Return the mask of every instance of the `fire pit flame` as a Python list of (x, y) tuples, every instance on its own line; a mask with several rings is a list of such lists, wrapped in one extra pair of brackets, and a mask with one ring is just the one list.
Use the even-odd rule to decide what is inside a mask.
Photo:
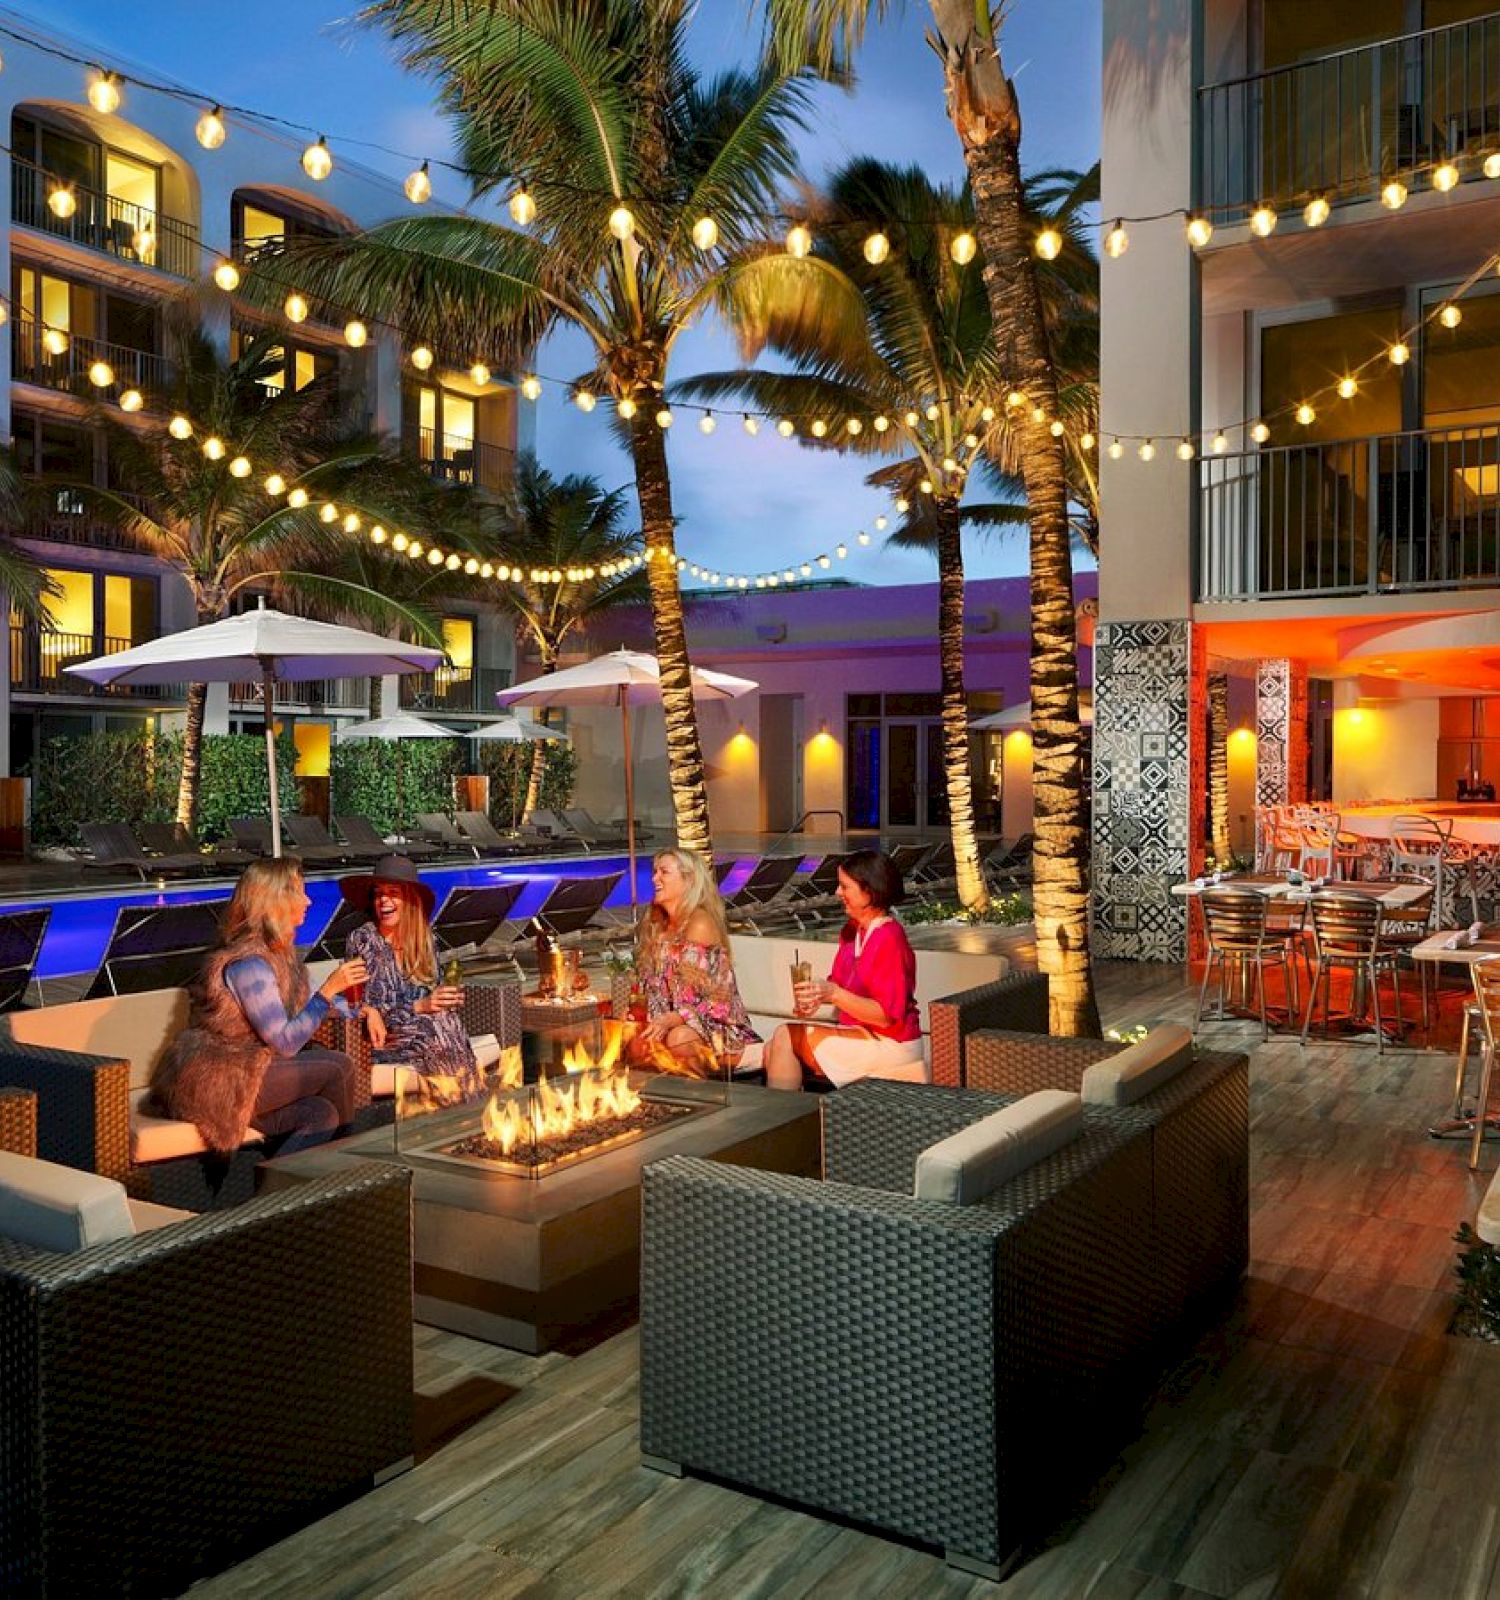
[(611, 1038), (597, 1064), (584, 1044), (571, 1046), (564, 1057), (568, 1078), (555, 1080), (542, 1078), (526, 1102), (492, 1096), (481, 1117), (484, 1136), (499, 1146), (503, 1155), (509, 1155), (525, 1137), (538, 1142), (567, 1137), (582, 1125), (630, 1115), (642, 1105), (641, 1095), (630, 1085), (628, 1071), (615, 1069), (620, 1045), (618, 1033)]

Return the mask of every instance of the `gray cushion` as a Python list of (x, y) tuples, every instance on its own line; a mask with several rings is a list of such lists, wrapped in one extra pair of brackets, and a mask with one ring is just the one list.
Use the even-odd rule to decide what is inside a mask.
[(922, 1151), (916, 1160), (914, 1197), (963, 1205), (975, 1203), (1079, 1135), (1082, 1130), (1082, 1103), (1079, 1094), (1044, 1089), (974, 1123)]
[(1082, 1098), (1088, 1103), (1110, 1106), (1128, 1106), (1134, 1104), (1169, 1080), (1191, 1063), (1193, 1056), (1193, 1037), (1189, 1029), (1178, 1024), (1154, 1028), (1143, 1040), (1088, 1068), (1083, 1075), (1081, 1083)]
[(135, 1228), (123, 1185), (116, 1180), (51, 1162), (0, 1151), (0, 1235), (38, 1249), (62, 1253), (134, 1236)]

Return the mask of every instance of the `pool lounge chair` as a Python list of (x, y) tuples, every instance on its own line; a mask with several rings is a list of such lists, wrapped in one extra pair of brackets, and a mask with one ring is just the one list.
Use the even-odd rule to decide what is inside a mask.
[[(229, 825), (236, 842), (244, 849), (257, 851), (261, 856), (270, 857), (273, 853), (270, 818), (232, 818)], [(289, 826), (283, 825), (283, 853), (296, 856), (306, 865), (331, 866), (342, 864), (348, 859), (340, 847), (304, 846), (291, 837)]]
[(320, 817), (304, 814), (285, 817), (284, 824), (297, 852), (306, 858), (368, 865), (381, 856), (391, 853), (383, 844), (378, 853), (349, 843), (335, 841)]
[(910, 889), (914, 881), (914, 875), (937, 848), (934, 844), (904, 843), (892, 847), (887, 853), (890, 861), (900, 875), (905, 886)]
[[(569, 808), (562, 813), (562, 818), (566, 825), (592, 849), (618, 848), (628, 846), (628, 834), (625, 828), (607, 828), (600, 824), (583, 808)], [(636, 835), (638, 842), (645, 831), (637, 821)]]
[[(596, 920), (605, 908), (605, 902), (623, 877), (623, 873), (616, 872), (598, 877), (586, 878), (562, 878), (557, 881), (543, 905), (530, 920), (557, 935), (582, 934), (596, 926)], [(599, 926), (597, 932), (618, 932), (618, 923), (608, 927)]]
[[(24, 1007), (34, 977), (36, 965), (52, 912), (50, 906), (37, 909), (0, 914), (0, 1014)], [(42, 999), (41, 981), (35, 978), (38, 1002)]]
[(215, 868), (232, 869), (242, 868), (255, 858), (251, 853), (226, 843), (206, 845), (190, 830), (180, 822), (141, 823), (136, 831), (137, 836), (148, 852), (154, 855), (197, 855)]
[(143, 882), (149, 877), (211, 870), (213, 864), (197, 854), (154, 856), (148, 854), (135, 838), (127, 825), (118, 823), (82, 823), (80, 827), (80, 837), (91, 858), (82, 863), (88, 870), (135, 871)]
[(762, 930), (760, 923), (776, 920), (789, 913), (789, 903), (781, 900), (801, 864), (799, 856), (767, 856), (760, 860), (742, 886), (724, 901), (731, 925), (746, 925), (759, 934)]
[[(495, 854), (519, 855), (541, 853), (556, 847), (556, 841), (536, 833), (520, 832), (513, 834), (501, 834), (483, 811), (476, 810), (463, 810), (456, 813), (457, 827), (465, 838)], [(565, 843), (585, 848), (580, 841), (569, 838)]]
[(808, 921), (816, 923), (831, 912), (842, 914), (842, 906), (837, 897), (838, 869), (844, 858), (842, 854), (831, 854), (823, 857), (812, 872), (794, 877), (788, 887), (785, 899), (785, 910), (802, 927)]
[(1012, 842), (1000, 841), (984, 858), (982, 868), (990, 887), (1014, 889), (1018, 885), (1031, 882), (1033, 866), (1034, 833), (1025, 832)]
[(453, 854), (466, 854), (476, 859), (513, 856), (519, 853), (515, 843), (497, 835), (498, 845), (485, 844), (459, 831), (452, 820), (442, 813), (418, 813), (416, 820), (424, 835)]
[[(505, 837), (511, 837), (522, 843), (527, 850), (538, 853), (556, 852), (568, 849), (587, 851), (591, 846), (565, 820), (554, 811), (539, 808), (530, 812), (527, 826)], [(459, 813), (459, 826), (467, 831), (466, 817), (484, 817), (483, 813)]]
[(432, 923), (434, 939), (440, 956), (449, 957), (472, 950), (476, 951), (501, 932), (512, 919), (511, 914), (525, 887), (524, 883), (517, 882), (481, 887), (460, 887), (451, 889), (438, 908)]
[(223, 910), (228, 904), (227, 897), (177, 906), (125, 906), (119, 910), (100, 965), (83, 997), (86, 1001), (108, 996), (186, 986), (196, 976), (207, 953), (218, 941)]
[(956, 861), (951, 839), (946, 839), (936, 844), (928, 854), (913, 870), (906, 880), (908, 890), (920, 898), (929, 898), (955, 889), (957, 874)]
[(349, 845), (368, 855), (373, 860), (386, 853), (400, 854), (415, 862), (438, 859), (444, 852), (439, 846), (419, 838), (408, 838), (395, 845), (389, 844), (367, 817), (351, 814), (336, 814), (332, 820)]

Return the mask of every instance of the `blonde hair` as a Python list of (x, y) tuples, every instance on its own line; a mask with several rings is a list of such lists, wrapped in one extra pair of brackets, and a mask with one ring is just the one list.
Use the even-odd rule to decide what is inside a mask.
[(437, 962), (433, 938), (422, 899), (417, 889), (409, 883), (387, 879), (376, 879), (377, 885), (395, 895), (399, 908), (393, 937), (390, 942), (398, 966), (404, 975), (421, 984), (432, 986), (437, 982)]
[(226, 947), (247, 939), (253, 939), (273, 949), (291, 948), (296, 924), (288, 928), (285, 901), (302, 892), (304, 879), (301, 863), (294, 857), (255, 860), (246, 866), (237, 884), (224, 916), (222, 942)]
[[(730, 949), (726, 911), (710, 865), (698, 852), (674, 848), (656, 852), (652, 859), (653, 865), (669, 857), (676, 863), (685, 880), (685, 891), (679, 910), (679, 927), (685, 927), (700, 910), (712, 920), (716, 943)], [(641, 917), (638, 932), (638, 954), (642, 964), (649, 967), (654, 963), (658, 945), (669, 931), (668, 915), (654, 900)]]

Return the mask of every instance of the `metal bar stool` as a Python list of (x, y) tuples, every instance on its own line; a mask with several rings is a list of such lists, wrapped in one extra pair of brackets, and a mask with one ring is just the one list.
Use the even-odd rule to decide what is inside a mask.
[(1368, 896), (1326, 891), (1312, 895), (1310, 903), (1315, 949), (1315, 965), (1301, 1037), (1302, 1045), (1306, 1044), (1317, 1004), (1318, 988), (1322, 983), (1325, 1033), (1331, 1026), (1330, 1005), (1331, 976), (1336, 967), (1349, 967), (1354, 990), (1353, 1013), (1358, 1015), (1360, 993), (1367, 995), (1373, 1007), (1378, 1053), (1383, 1053), (1385, 1038), (1379, 998), (1379, 976), (1387, 971), (1393, 975), (1398, 1016), (1400, 1012), (1399, 974), (1396, 951), (1383, 946), (1380, 938), (1381, 908), (1378, 901)]
[(1256, 890), (1219, 887), (1205, 891), (1201, 898), (1209, 956), (1201, 985), (1195, 1027), (1203, 1020), (1208, 988), (1216, 967), (1218, 971), (1218, 1008), (1212, 1020), (1227, 1020), (1226, 1006), (1238, 981), (1240, 1004), (1250, 1006), (1250, 972), (1254, 969), (1262, 1038), (1269, 1037), (1265, 987), (1265, 967), (1280, 964), (1289, 996), (1289, 1016), (1293, 1015), (1296, 989), (1289, 937), (1285, 932), (1269, 932), (1267, 926), (1268, 901)]

